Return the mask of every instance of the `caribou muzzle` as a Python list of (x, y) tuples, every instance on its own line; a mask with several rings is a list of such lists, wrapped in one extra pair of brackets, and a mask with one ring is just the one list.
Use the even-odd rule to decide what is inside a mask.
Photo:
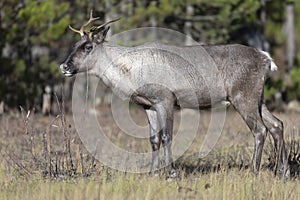
[(60, 69), (63, 74), (68, 77), (70, 77), (76, 74), (77, 72), (77, 71), (72, 63), (63, 63), (60, 65)]

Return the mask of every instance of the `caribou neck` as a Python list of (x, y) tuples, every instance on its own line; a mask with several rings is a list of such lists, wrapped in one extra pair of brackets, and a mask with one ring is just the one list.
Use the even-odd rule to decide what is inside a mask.
[(89, 73), (95, 75), (102, 80), (105, 85), (112, 89), (114, 93), (116, 93), (119, 97), (123, 98), (127, 98), (132, 95), (132, 89), (131, 82), (130, 78), (125, 76), (122, 71), (126, 62), (128, 66), (128, 62), (123, 59), (126, 57), (126, 52), (130, 52), (131, 47), (127, 47), (121, 46), (107, 42), (103, 42), (105, 43), (100, 44), (93, 55), (88, 64), (93, 66)]

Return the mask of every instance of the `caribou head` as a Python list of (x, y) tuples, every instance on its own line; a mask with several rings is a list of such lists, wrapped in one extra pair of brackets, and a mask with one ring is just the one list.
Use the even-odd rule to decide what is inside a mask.
[(87, 57), (92, 55), (94, 50), (105, 41), (106, 35), (110, 27), (105, 27), (109, 24), (120, 19), (111, 20), (105, 23), (97, 26), (93, 26), (88, 30), (85, 29), (93, 22), (99, 19), (99, 17), (93, 17), (93, 13), (91, 10), (89, 20), (84, 24), (83, 24), (79, 30), (75, 29), (69, 24), (69, 28), (73, 31), (80, 34), (81, 37), (79, 41), (74, 45), (72, 50), (65, 60), (60, 66), (60, 69), (65, 76), (72, 76), (80, 72), (88, 70), (88, 68), (84, 67), (83, 63), (84, 63)]

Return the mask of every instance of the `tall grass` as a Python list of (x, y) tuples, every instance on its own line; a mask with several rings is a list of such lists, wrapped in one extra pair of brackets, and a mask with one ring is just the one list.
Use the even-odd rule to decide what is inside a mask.
[(91, 178), (80, 178), (64, 180), (55, 180), (43, 179), (39, 176), (32, 176), (28, 179), (1, 174), (1, 181), (0, 198), (3, 199), (299, 199), (300, 191), (298, 185), (298, 181), (290, 181), (284, 182), (281, 180), (273, 177), (272, 172), (264, 171), (257, 177), (248, 171), (231, 170), (226, 172), (224, 171), (205, 174), (199, 174), (196, 176), (184, 177), (168, 182), (162, 177), (157, 177), (145, 175), (114, 173), (113, 177), (107, 179), (107, 174), (99, 174), (95, 175)]

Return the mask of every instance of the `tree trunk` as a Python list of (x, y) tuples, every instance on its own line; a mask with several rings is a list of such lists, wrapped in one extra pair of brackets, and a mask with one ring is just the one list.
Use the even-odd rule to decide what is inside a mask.
[(294, 25), (295, 27), (294, 20), (294, 3), (290, 2), (286, 4), (286, 21), (285, 32), (287, 37), (286, 50), (287, 56), (286, 54), (287, 62), (287, 66), (289, 71), (293, 68), (294, 64), (295, 54), (295, 30)]
[[(186, 21), (184, 25), (185, 31), (186, 36), (185, 45), (191, 45), (193, 44), (192, 33), (191, 35), (192, 27), (192, 22), (190, 21)], [(190, 4), (189, 3), (186, 7), (186, 12), (187, 18), (192, 18), (192, 17), (194, 13), (194, 9), (192, 5)]]
[[(152, 27), (157, 27), (157, 19), (155, 15), (152, 15), (150, 18), (150, 22)], [(154, 28), (153, 30), (152, 28), (152, 35), (155, 40), (159, 39), (158, 38), (157, 31), (158, 30)], [(156, 7), (157, 5), (158, 4), (154, 1), (152, 1), (151, 4)]]
[(45, 90), (43, 96), (42, 109), (42, 113), (45, 115), (49, 114), (51, 111), (51, 102), (52, 104), (51, 99), (52, 90), (51, 88), (48, 84), (45, 88)]
[[(113, 16), (112, 11), (112, 6), (110, 1), (109, 0), (105, 0), (105, 21), (109, 21), (112, 20), (112, 14)], [(113, 32), (112, 28), (110, 31), (109, 30), (106, 37), (109, 38), (110, 38)]]
[(265, 37), (265, 26), (267, 17), (266, 10), (266, 0), (260, 0), (261, 6), (260, 16), (261, 26), (261, 33), (260, 31), (261, 37), (261, 49), (268, 52), (270, 51), (270, 46), (268, 42)]
[[(122, 1), (121, 2), (121, 15), (125, 17), (124, 18), (125, 20), (130, 19), (133, 13), (133, 0), (124, 0)], [(131, 35), (128, 31), (127, 34), (122, 34), (122, 39), (121, 37), (122, 43), (123, 41), (125, 45), (129, 43), (128, 42), (132, 41), (132, 33)]]

